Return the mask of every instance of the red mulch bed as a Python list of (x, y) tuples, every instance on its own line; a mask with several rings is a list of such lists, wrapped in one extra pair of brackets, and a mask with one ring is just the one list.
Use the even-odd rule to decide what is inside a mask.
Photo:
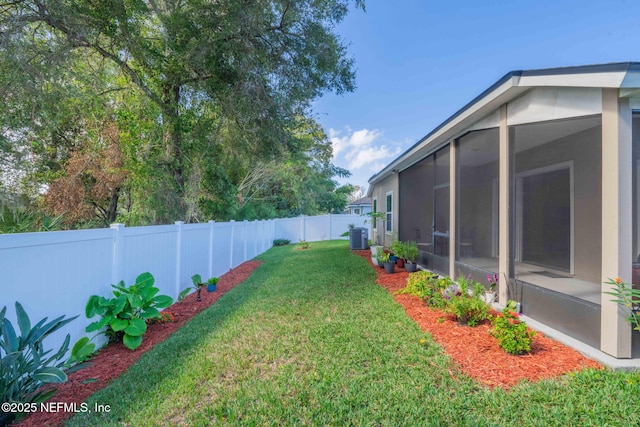
[[(197, 296), (195, 292), (187, 296), (183, 301), (175, 303), (164, 311), (170, 311), (174, 316), (174, 322), (148, 325), (148, 329), (144, 336), (142, 344), (134, 351), (129, 350), (121, 343), (111, 343), (97, 353), (90, 361), (88, 366), (76, 372), (70, 374), (67, 382), (59, 385), (54, 396), (49, 401), (54, 402), (77, 403), (78, 406), (92, 394), (106, 386), (109, 382), (122, 374), (147, 351), (157, 344), (165, 340), (170, 335), (184, 325), (186, 322), (219, 299), (226, 292), (249, 277), (254, 270), (260, 265), (261, 261), (248, 261), (221, 276), (215, 292), (208, 293), (205, 286), (201, 292), (201, 301), (196, 301)], [(37, 411), (17, 425), (22, 426), (52, 426), (61, 425), (72, 414), (67, 412), (50, 413)], [(93, 382), (82, 383), (86, 380)]]
[[(436, 341), (464, 372), (482, 384), (492, 388), (498, 387), (509, 388), (522, 380), (535, 381), (590, 367), (595, 368), (603, 368), (600, 364), (584, 356), (575, 350), (549, 338), (538, 332), (534, 340), (531, 353), (519, 356), (509, 355), (500, 348), (496, 340), (489, 335), (490, 323), (487, 321), (475, 327), (461, 325), (451, 316), (440, 311), (429, 308), (417, 297), (404, 294), (394, 296), (395, 301), (402, 305), (410, 317), (426, 332), (430, 333)], [(353, 251), (367, 260), (377, 272), (377, 283), (391, 293), (405, 287), (409, 273), (397, 267), (394, 274), (386, 274), (384, 269), (372, 265), (370, 251)]]

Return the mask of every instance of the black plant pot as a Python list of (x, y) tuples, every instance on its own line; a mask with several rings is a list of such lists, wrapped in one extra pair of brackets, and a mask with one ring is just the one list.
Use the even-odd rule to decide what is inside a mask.
[(384, 265), (385, 270), (387, 274), (391, 274), (394, 273), (395, 265), (395, 263), (390, 261), (391, 262), (385, 262)]
[(412, 262), (413, 263), (407, 263), (409, 262), (405, 263), (405, 268), (407, 272), (416, 272), (417, 270), (417, 264)]

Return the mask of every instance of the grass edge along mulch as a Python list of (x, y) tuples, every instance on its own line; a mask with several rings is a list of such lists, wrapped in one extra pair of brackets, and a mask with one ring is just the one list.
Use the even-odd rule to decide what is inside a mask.
[[(500, 348), (496, 339), (489, 335), (490, 323), (486, 321), (475, 327), (461, 325), (449, 315), (441, 311), (429, 308), (417, 297), (405, 294), (393, 295), (395, 301), (404, 307), (408, 316), (416, 322), (422, 330), (431, 334), (433, 338), (465, 373), (480, 383), (491, 388), (499, 387), (507, 389), (523, 381), (533, 382), (558, 376), (587, 368), (603, 369), (599, 363), (586, 357), (577, 351), (545, 336), (538, 331), (534, 340), (531, 353), (518, 356), (509, 355)], [(394, 274), (387, 274), (384, 270), (372, 264), (369, 250), (352, 251), (367, 260), (377, 273), (377, 283), (392, 294), (396, 291), (405, 287), (408, 274), (404, 269), (396, 267)]]
[[(263, 261), (250, 260), (229, 271), (221, 276), (215, 292), (207, 292), (206, 287), (201, 291), (201, 301), (196, 301), (197, 295), (194, 291), (182, 301), (176, 302), (164, 311), (170, 311), (174, 316), (174, 322), (149, 325), (140, 347), (133, 351), (128, 349), (121, 343), (111, 343), (104, 347), (88, 362), (88, 366), (68, 375), (68, 381), (56, 386), (56, 392), (49, 402), (58, 402), (72, 405), (77, 402), (82, 402), (95, 392), (105, 387), (113, 380), (125, 372), (145, 353), (179, 329), (192, 318), (214, 303), (228, 291), (248, 278)], [(21, 427), (40, 426), (51, 426), (60, 425), (74, 413), (62, 411), (53, 413), (43, 412), (35, 412), (16, 425)]]

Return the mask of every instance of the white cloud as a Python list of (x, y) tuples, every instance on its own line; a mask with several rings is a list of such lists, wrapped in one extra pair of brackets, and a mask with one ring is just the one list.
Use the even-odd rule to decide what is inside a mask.
[(329, 129), (329, 138), (332, 143), (334, 157), (336, 157), (342, 152), (346, 150), (350, 152), (360, 147), (370, 146), (373, 142), (382, 136), (382, 132), (376, 129), (373, 130), (363, 129), (353, 132), (348, 126), (346, 129), (349, 135), (340, 137), (341, 132), (334, 129)]
[(345, 157), (348, 161), (347, 169), (352, 170), (361, 168), (371, 163), (379, 164), (379, 161), (385, 159), (390, 159), (399, 153), (398, 152), (394, 153), (384, 146), (377, 147), (369, 146), (370, 147), (355, 148), (345, 155)]
[(383, 132), (377, 129), (370, 130), (366, 128), (354, 131), (346, 125), (343, 130), (329, 129), (328, 134), (329, 139), (332, 143), (334, 156), (332, 161), (335, 165), (349, 170), (353, 175), (349, 178), (337, 180), (343, 184), (348, 183), (367, 189), (367, 182), (371, 175), (380, 171), (402, 152), (403, 144), (385, 139)]

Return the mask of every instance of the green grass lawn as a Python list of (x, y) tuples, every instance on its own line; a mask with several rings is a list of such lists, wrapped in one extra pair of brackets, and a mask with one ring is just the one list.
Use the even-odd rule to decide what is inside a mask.
[[(507, 391), (486, 389), (456, 370), (442, 350), (405, 315), (404, 311), (385, 290), (375, 284), (375, 274), (365, 261), (349, 252), (347, 241), (314, 242), (308, 250), (296, 250), (295, 246), (275, 247), (258, 258), (265, 261), (248, 280), (234, 288), (168, 339), (147, 353), (127, 372), (88, 400), (90, 409), (96, 403), (111, 406), (111, 412), (78, 414), (68, 424), (73, 426), (140, 425), (234, 425), (423, 426), (514, 426), (619, 426), (640, 425), (640, 378), (638, 374), (591, 370), (533, 384), (523, 383)], [(425, 337), (431, 344), (425, 347), (418, 342)]]

